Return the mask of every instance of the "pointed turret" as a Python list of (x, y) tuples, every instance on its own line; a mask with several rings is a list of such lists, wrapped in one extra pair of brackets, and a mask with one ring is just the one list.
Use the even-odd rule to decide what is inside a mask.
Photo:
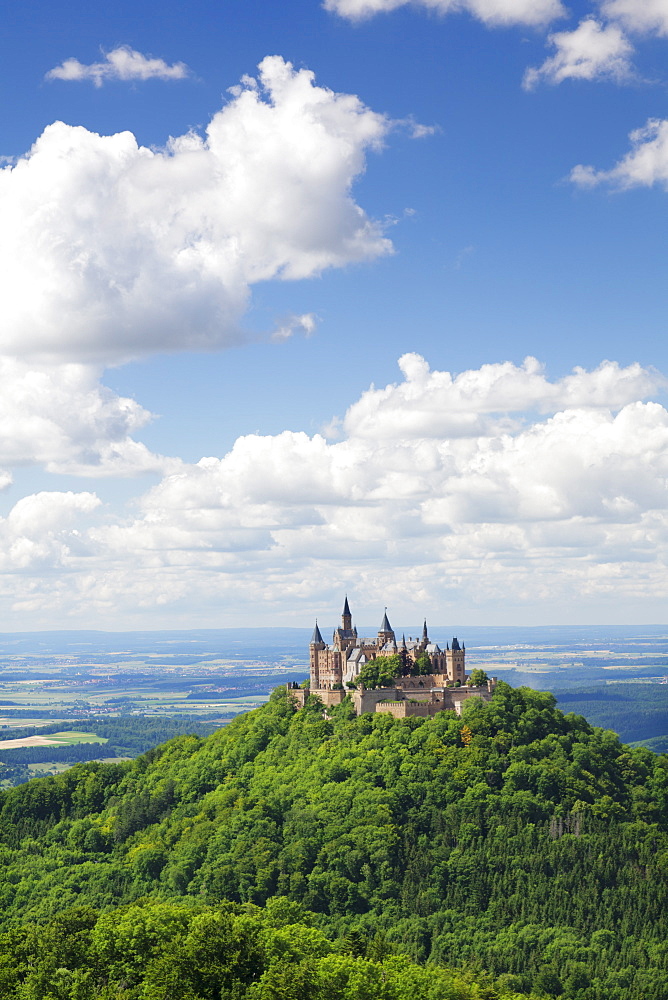
[(342, 617), (342, 627), (345, 632), (352, 632), (352, 618), (347, 597), (346, 595), (343, 608)]
[(429, 643), (427, 624), (426, 619), (424, 621), (422, 636), (423, 642), (427, 644)]
[(388, 644), (392, 644), (396, 643), (396, 640), (394, 632), (389, 622), (387, 614), (387, 608), (385, 612), (380, 629), (378, 633), (377, 644), (378, 648), (382, 648)]
[(316, 644), (322, 644), (323, 642), (322, 636), (320, 632), (318, 624), (316, 619), (315, 625), (312, 636), (310, 642), (311, 645)]

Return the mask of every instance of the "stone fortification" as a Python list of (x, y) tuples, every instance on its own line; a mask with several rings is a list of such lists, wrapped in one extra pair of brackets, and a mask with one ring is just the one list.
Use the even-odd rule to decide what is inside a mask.
[[(290, 684), (290, 694), (302, 707), (308, 694), (316, 694), (327, 708), (337, 705), (349, 694), (357, 714), (368, 712), (389, 712), (399, 718), (410, 716), (431, 716), (448, 708), (461, 714), (463, 702), (470, 697), (489, 699), (496, 683), (495, 677), (481, 687), (470, 687), (465, 667), (465, 646), (455, 638), (443, 650), (429, 639), (426, 620), (420, 639), (404, 638), (398, 643), (386, 612), (377, 636), (370, 638), (359, 637), (346, 598), (344, 603), (341, 626), (334, 630), (331, 644), (326, 644), (316, 621), (309, 648), (310, 673), (309, 688), (302, 689)], [(397, 673), (390, 686), (369, 688), (364, 685), (365, 667), (380, 657), (396, 657)]]

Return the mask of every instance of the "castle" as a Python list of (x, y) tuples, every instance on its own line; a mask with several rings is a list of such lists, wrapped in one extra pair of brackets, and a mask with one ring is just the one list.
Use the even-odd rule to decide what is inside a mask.
[[(396, 717), (431, 716), (448, 708), (461, 714), (463, 702), (473, 696), (488, 700), (496, 683), (496, 677), (486, 681), (483, 686), (471, 687), (465, 668), (465, 646), (455, 638), (443, 650), (429, 639), (426, 620), (420, 639), (404, 638), (398, 644), (386, 611), (377, 637), (360, 638), (353, 624), (347, 596), (344, 603), (341, 626), (334, 630), (331, 645), (325, 643), (316, 620), (309, 647), (310, 675), (308, 689), (300, 688), (295, 684), (289, 685), (290, 693), (301, 707), (310, 693), (318, 696), (326, 707), (340, 704), (348, 694), (357, 713), (370, 712), (389, 712)], [(379, 673), (372, 668), (375, 660), (379, 668), (386, 665), (386, 672), (379, 682)], [(389, 663), (396, 672), (391, 681), (387, 675), (388, 656), (393, 658)]]

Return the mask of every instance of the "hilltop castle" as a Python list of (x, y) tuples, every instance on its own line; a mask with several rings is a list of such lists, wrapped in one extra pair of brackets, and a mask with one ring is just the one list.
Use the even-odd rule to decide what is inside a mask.
[[(420, 639), (402, 637), (399, 644), (389, 621), (386, 610), (377, 637), (360, 638), (353, 624), (347, 596), (343, 608), (342, 625), (334, 630), (331, 645), (325, 643), (316, 620), (309, 647), (310, 672), (309, 689), (299, 689), (296, 684), (290, 686), (291, 694), (302, 706), (309, 693), (317, 695), (327, 707), (338, 704), (349, 694), (358, 714), (371, 711), (389, 712), (398, 717), (413, 715), (430, 716), (447, 708), (461, 713), (462, 702), (473, 695), (488, 701), (496, 682), (494, 677), (482, 687), (470, 687), (465, 668), (465, 646), (454, 637), (444, 651), (429, 639), (426, 620)], [(379, 659), (390, 657), (397, 673), (389, 686), (369, 685), (369, 678), (374, 671), (364, 667)]]

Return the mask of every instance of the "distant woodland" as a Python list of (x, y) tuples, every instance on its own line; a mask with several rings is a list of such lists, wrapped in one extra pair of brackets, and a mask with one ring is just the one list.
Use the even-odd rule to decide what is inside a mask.
[(284, 691), (277, 690), (268, 704), (207, 737), (180, 736), (127, 763), (82, 763), (56, 778), (38, 779), (0, 794), (1, 916), (0, 953), (2, 996), (14, 1000), (205, 1000), (241, 998), (300, 1000), (455, 1000), (561, 996), (571, 1000), (666, 1000), (668, 996), (668, 757), (622, 745), (614, 734), (557, 709), (552, 695), (500, 684), (490, 704), (470, 703), (462, 719), (447, 711), (434, 718), (396, 720), (384, 714), (355, 717), (345, 702), (328, 720), (314, 697), (297, 712)]

